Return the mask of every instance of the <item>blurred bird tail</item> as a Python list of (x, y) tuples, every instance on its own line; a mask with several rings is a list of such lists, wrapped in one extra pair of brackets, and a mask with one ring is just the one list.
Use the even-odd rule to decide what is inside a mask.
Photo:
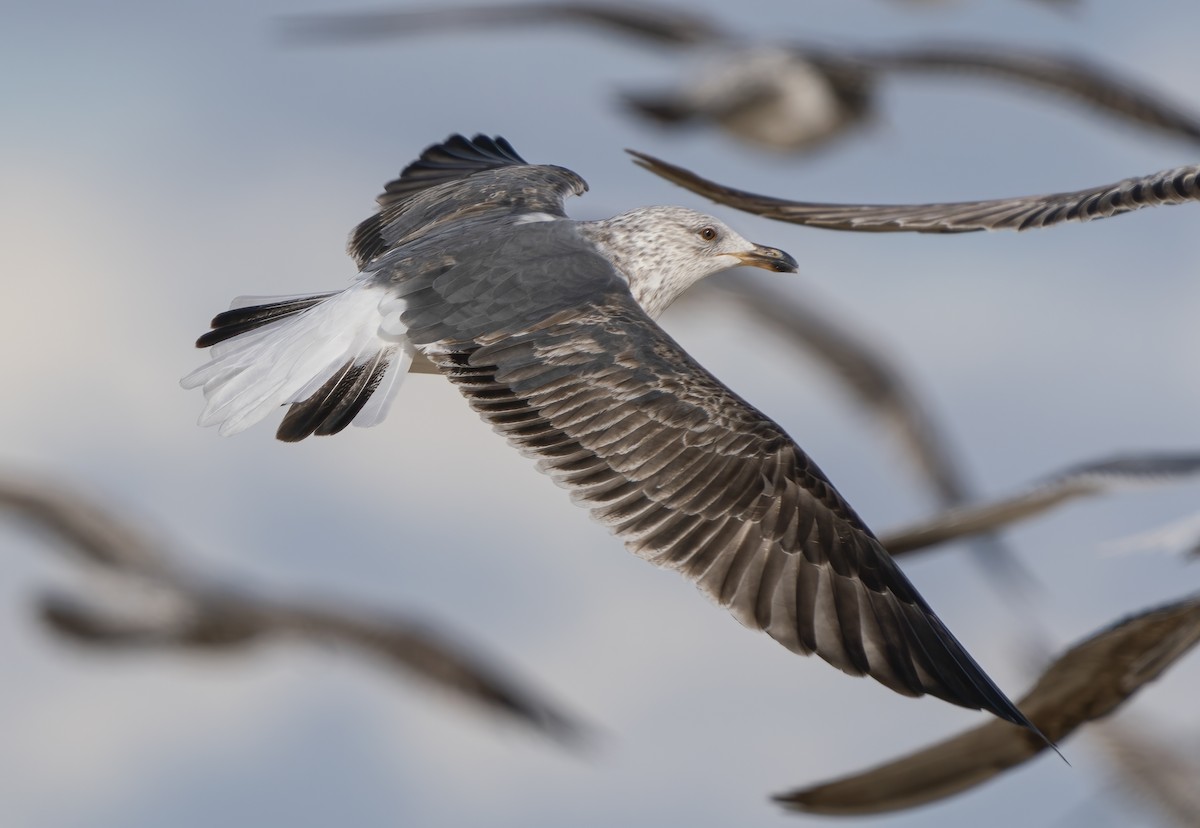
[(207, 403), (198, 423), (203, 426), (219, 425), (221, 435), (235, 434), (259, 421), (280, 405), (292, 405), (277, 431), (277, 438), (291, 443), (308, 436), (334, 434), (351, 424), (369, 426), (382, 421), (415, 353), (400, 320), (401, 307), (390, 307), (384, 289), (361, 281), (340, 292), (282, 297), (239, 297), (229, 310), (212, 319), (212, 330), (197, 339), (197, 347), (211, 348), (212, 360), (180, 381), (184, 388), (202, 387)]

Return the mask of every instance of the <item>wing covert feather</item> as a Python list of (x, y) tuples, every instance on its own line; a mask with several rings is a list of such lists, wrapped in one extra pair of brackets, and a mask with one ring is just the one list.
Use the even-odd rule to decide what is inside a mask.
[(574, 172), (560, 166), (527, 164), (504, 138), (477, 135), (470, 139), (457, 134), (427, 149), (376, 197), (380, 210), (355, 228), (348, 243), (348, 252), (363, 269), (378, 257), (413, 240), (437, 233), (439, 229), (472, 220), (503, 220), (535, 213), (565, 217), (564, 198), (586, 192), (588, 184)]

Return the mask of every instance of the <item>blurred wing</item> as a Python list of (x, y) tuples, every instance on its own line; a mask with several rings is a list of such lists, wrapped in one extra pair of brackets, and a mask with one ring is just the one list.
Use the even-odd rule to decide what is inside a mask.
[(755, 110), (762, 109), (778, 99), (778, 91), (769, 84), (747, 81), (734, 88), (729, 88), (724, 95), (701, 98), (683, 91), (673, 90), (624, 92), (620, 96), (623, 104), (641, 116), (664, 125), (680, 125), (698, 121), (732, 122), (743, 116), (752, 116)]
[(430, 628), (399, 617), (375, 617), (307, 606), (292, 605), (278, 608), (272, 614), (277, 628), (310, 638), (347, 644), (394, 667), (399, 667), (439, 686), (452, 690), (471, 702), (514, 716), (564, 742), (578, 741), (587, 731), (574, 719), (536, 693), (522, 686), (476, 653), (437, 634)]
[(514, 716), (564, 742), (578, 739), (585, 732), (565, 714), (461, 646), (451, 644), (429, 629), (398, 618), (375, 619), (344, 612), (275, 603), (209, 588), (203, 591), (181, 591), (168, 602), (138, 600), (136, 594), (107, 607), (62, 594), (49, 593), (39, 598), (38, 609), (42, 622), (57, 634), (86, 646), (116, 650), (228, 651), (271, 637), (286, 635), (347, 644), (463, 696), (469, 702)]
[(424, 34), (432, 31), (474, 28), (489, 28), (499, 25), (545, 24), (563, 23), (590, 26), (639, 39), (655, 45), (688, 46), (719, 40), (723, 36), (715, 24), (704, 20), (694, 10), (645, 4), (528, 2), (481, 6), (439, 7), (408, 11), (386, 11), (298, 15), (281, 20), (287, 36), (302, 42), (362, 42)]
[[(781, 429), (702, 369), (640, 309), (610, 263), (581, 246), (576, 252), (528, 262), (522, 279), (493, 262), (469, 273), (449, 273), (403, 284), (408, 332), (489, 423), (565, 488), (640, 557), (681, 573), (750, 628), (761, 629), (796, 653), (815, 653), (848, 674), (867, 675), (906, 695), (930, 694), (970, 708), (983, 708), (1016, 722), (1025, 721), (945, 627), (814, 463)], [(532, 292), (527, 304), (545, 303), (548, 284), (577, 298), (527, 314), (516, 313), (523, 288)]]
[(380, 254), (456, 221), (527, 216), (565, 218), (564, 198), (586, 192), (587, 184), (577, 174), (559, 166), (527, 164), (504, 138), (479, 134), (470, 139), (457, 134), (429, 147), (376, 197), (380, 211), (357, 226), (351, 235), (347, 250), (362, 270)]
[(6, 508), (52, 532), (65, 540), (72, 551), (93, 564), (131, 574), (164, 578), (173, 575), (173, 567), (157, 545), (141, 532), (68, 488), (44, 483), (31, 479), (0, 477), (0, 507)]
[(111, 650), (147, 650), (224, 651), (283, 634), (342, 640), (455, 691), (478, 704), (509, 713), (564, 741), (583, 735), (583, 730), (555, 707), (462, 648), (443, 641), (428, 628), (395, 619), (371, 619), (334, 611), (280, 604), (179, 574), (163, 555), (130, 526), (61, 487), (0, 479), (0, 504), (37, 521), (69, 541), (83, 559), (130, 576), (123, 584), (139, 588), (123, 590), (120, 599), (85, 599), (53, 591), (38, 597), (37, 610), (42, 623), (59, 635), (80, 644)]
[(1003, 229), (1024, 230), (1073, 221), (1084, 222), (1154, 206), (1171, 205), (1200, 200), (1200, 165), (1182, 167), (1091, 189), (1046, 195), (977, 201), (908, 205), (856, 205), (793, 201), (747, 192), (713, 182), (685, 169), (639, 152), (629, 150), (640, 166), (684, 188), (722, 204), (776, 220), (834, 230), (869, 232), (953, 233)]
[(1194, 513), (1140, 533), (1119, 538), (1104, 544), (1104, 549), (1111, 554), (1124, 554), (1149, 551), (1160, 551), (1173, 555), (1194, 558), (1200, 557), (1200, 513)]
[[(1200, 641), (1200, 595), (1133, 616), (1073, 647), (1058, 659), (1019, 703), (1036, 726), (1051, 740), (1061, 741), (1082, 724), (1107, 715), (1158, 676)], [(996, 720), (925, 749), (861, 773), (832, 782), (779, 795), (775, 799), (791, 809), (816, 813), (845, 815), (887, 812), (931, 802), (975, 786), (1045, 750), (1044, 744), (1030, 733)]]
[(1194, 141), (1200, 141), (1200, 119), (1168, 102), (1158, 95), (1100, 66), (1078, 58), (1012, 49), (1002, 49), (982, 44), (935, 45), (855, 54), (857, 59), (876, 69), (896, 72), (931, 72), (964, 75), (982, 75), (1044, 89), (1070, 97), (1097, 110), (1130, 122), (1157, 129)]
[(1200, 473), (1200, 453), (1163, 453), (1122, 456), (1076, 466), (1052, 476), (1023, 492), (983, 504), (951, 509), (929, 520), (885, 534), (879, 539), (893, 556), (925, 548), (961, 537), (997, 530), (1012, 523), (1031, 518), (1069, 500), (1109, 492), (1133, 485), (1144, 485), (1180, 479)]
[(133, 609), (128, 603), (103, 609), (92, 603), (58, 593), (49, 593), (39, 598), (38, 609), (42, 622), (60, 635), (91, 646), (119, 649), (156, 649), (221, 650), (238, 648), (259, 638), (269, 630), (262, 617), (252, 606), (244, 603), (213, 605), (193, 601), (182, 593), (168, 607), (161, 604)]

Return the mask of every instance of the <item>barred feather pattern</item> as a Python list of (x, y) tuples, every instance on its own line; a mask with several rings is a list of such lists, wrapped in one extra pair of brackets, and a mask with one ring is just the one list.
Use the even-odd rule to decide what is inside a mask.
[(1069, 222), (1083, 222), (1105, 218), (1150, 207), (1173, 205), (1200, 200), (1200, 165), (1185, 166), (1083, 190), (1045, 195), (974, 201), (902, 205), (857, 205), (795, 201), (753, 193), (720, 184), (683, 168), (642, 153), (631, 151), (640, 166), (686, 189), (730, 207), (785, 222), (842, 231), (877, 232), (957, 233), (987, 230), (1028, 230)]
[(872, 677), (905, 696), (929, 694), (973, 709), (983, 708), (1018, 724), (1028, 723), (957, 642), (814, 463), (773, 423), (702, 370), (627, 298), (611, 297), (610, 304), (487, 344), (428, 351), (480, 415), (624, 541), (628, 549), (648, 561), (680, 572), (746, 626), (763, 630), (793, 652), (817, 655), (846, 673)]

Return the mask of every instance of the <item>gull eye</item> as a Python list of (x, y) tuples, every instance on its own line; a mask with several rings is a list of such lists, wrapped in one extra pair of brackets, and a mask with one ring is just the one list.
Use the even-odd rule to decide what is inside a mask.
[(706, 226), (699, 230), (698, 234), (704, 241), (712, 241), (716, 239), (718, 235), (718, 233), (716, 229), (710, 226)]

